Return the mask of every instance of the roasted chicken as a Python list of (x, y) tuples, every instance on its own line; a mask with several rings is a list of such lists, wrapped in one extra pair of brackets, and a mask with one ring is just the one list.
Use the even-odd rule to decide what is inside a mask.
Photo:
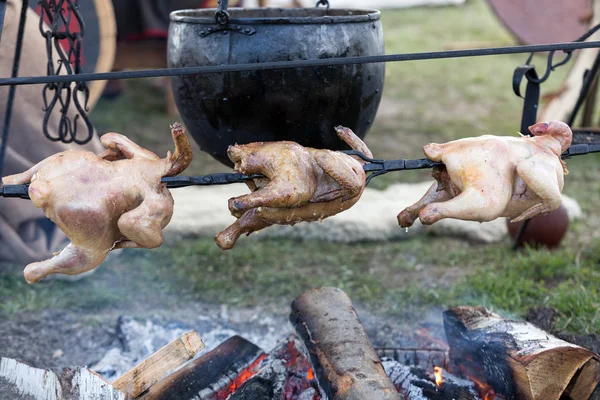
[(535, 136), (505, 137), (487, 135), (479, 137), (462, 139), (442, 144), (433, 143), (424, 147), (425, 154), (430, 160), (443, 162), (444, 166), (434, 168), (433, 175), (437, 182), (433, 184), (423, 198), (413, 205), (406, 208), (398, 216), (398, 221), (401, 227), (410, 227), (418, 217), (424, 225), (430, 225), (444, 218), (450, 218), (483, 222), (493, 220), (499, 217), (506, 217), (516, 222), (530, 218), (536, 215), (548, 213), (558, 208), (562, 202), (561, 193), (567, 171), (560, 155), (571, 145), (572, 133), (568, 125), (559, 121), (539, 122), (529, 127), (530, 132)]
[(42, 208), (44, 212), (72, 241), (69, 245), (50, 259), (29, 264), (24, 271), (25, 279), (30, 283), (34, 283), (53, 273), (74, 275), (88, 271), (100, 265), (111, 250), (121, 248), (154, 248), (162, 245), (162, 230), (170, 221), (173, 210), (173, 198), (165, 185), (161, 183), (161, 178), (178, 174), (188, 166), (192, 158), (192, 151), (183, 126), (176, 123), (170, 128), (175, 145), (175, 152), (162, 159), (150, 151), (140, 147), (124, 136), (116, 133), (107, 133), (100, 138), (107, 150), (99, 155), (86, 151), (67, 151), (56, 154), (44, 160), (25, 172), (2, 178), (4, 184), (29, 184), (29, 196), (36, 207)]
[[(366, 177), (363, 168), (364, 161), (358, 157), (335, 151), (303, 147), (295, 142), (282, 141), (278, 142), (261, 142), (244, 145), (229, 146), (227, 153), (238, 172), (249, 175), (257, 173), (266, 177), (246, 182), (252, 193), (230, 199), (228, 204), (231, 214), (239, 219), (215, 237), (216, 243), (224, 250), (232, 248), (242, 233), (249, 234), (274, 224), (293, 225), (299, 222), (321, 220), (348, 209), (358, 201), (364, 190)], [(338, 136), (354, 149), (369, 157), (373, 156), (363, 141), (354, 134), (350, 129), (339, 126), (335, 128)]]

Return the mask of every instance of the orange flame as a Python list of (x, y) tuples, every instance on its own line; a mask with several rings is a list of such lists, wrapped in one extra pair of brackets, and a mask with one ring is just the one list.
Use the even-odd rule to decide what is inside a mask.
[(443, 370), (439, 367), (435, 366), (433, 368), (435, 379), (436, 386), (438, 386), (438, 387), (442, 384), (443, 380)]
[(475, 383), (477, 387), (478, 391), (480, 395), (483, 400), (495, 400), (496, 398), (496, 394), (494, 390), (491, 386), (486, 383), (481, 382), (481, 381), (476, 378), (472, 377), (468, 378)]
[(215, 398), (219, 400), (228, 398), (232, 394), (247, 380), (254, 376), (258, 372), (261, 362), (266, 358), (266, 354), (263, 353), (249, 366), (245, 369), (234, 379), (230, 383), (227, 387), (217, 392)]

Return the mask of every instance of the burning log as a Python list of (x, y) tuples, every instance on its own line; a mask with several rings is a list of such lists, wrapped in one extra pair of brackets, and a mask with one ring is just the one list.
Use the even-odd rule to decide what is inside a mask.
[(228, 339), (212, 351), (190, 362), (183, 367), (152, 386), (140, 399), (147, 400), (182, 400), (195, 398), (221, 400), (225, 400), (248, 379), (258, 372), (256, 368), (265, 356), (264, 352), (257, 346), (237, 335)]
[(256, 400), (275, 399), (282, 398), (275, 395), (275, 390), (273, 386), (273, 382), (268, 379), (256, 376), (254, 376), (243, 383), (238, 390), (237, 390), (226, 400)]
[(478, 400), (479, 398), (472, 382), (457, 378), (449, 374), (439, 367), (434, 367), (433, 374), (427, 372), (427, 370), (421, 367), (404, 365), (394, 360), (388, 359), (383, 359), (382, 363), (388, 375), (398, 391), (406, 396), (407, 400)]
[(309, 360), (302, 350), (304, 346), (294, 334), (284, 340), (280, 341), (275, 347), (261, 362), (255, 375), (243, 383), (227, 400), (257, 400), (274, 399), (299, 400), (303, 399), (310, 400), (319, 400), (323, 398)]
[(481, 307), (457, 307), (444, 312), (444, 324), (450, 349), (449, 356), (451, 371), (457, 372), (478, 382), (484, 388), (487, 384), (507, 400), (558, 400), (564, 395), (573, 400), (588, 400), (600, 380), (600, 363), (596, 354), (584, 348), (561, 340), (526, 322), (508, 320)]
[(428, 349), (406, 348), (376, 348), (376, 352), (380, 358), (387, 357), (405, 365), (418, 366), (424, 368), (428, 368), (434, 365), (446, 368), (447, 365), (448, 353), (447, 349)]
[(339, 289), (327, 287), (307, 291), (293, 301), (290, 320), (309, 351), (312, 363), (323, 389), (330, 399), (341, 400), (351, 399), (388, 400), (400, 400), (405, 398), (397, 392), (387, 375), (360, 322), (348, 296)]
[(136, 366), (124, 374), (113, 383), (114, 387), (135, 399), (166, 375), (169, 371), (178, 368), (185, 362), (193, 358), (198, 352), (204, 348), (204, 345), (198, 334), (193, 330), (182, 335), (178, 338), (160, 349)]

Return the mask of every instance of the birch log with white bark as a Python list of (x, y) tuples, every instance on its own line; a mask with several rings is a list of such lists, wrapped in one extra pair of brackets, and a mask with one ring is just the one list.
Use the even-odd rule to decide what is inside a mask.
[(507, 400), (559, 400), (563, 394), (568, 395), (571, 400), (588, 400), (600, 380), (598, 355), (589, 350), (557, 338), (527, 322), (506, 319), (481, 307), (455, 307), (444, 312), (444, 324), (449, 346), (449, 369), (454, 372), (460, 371), (463, 376), (471, 377), (489, 385)]

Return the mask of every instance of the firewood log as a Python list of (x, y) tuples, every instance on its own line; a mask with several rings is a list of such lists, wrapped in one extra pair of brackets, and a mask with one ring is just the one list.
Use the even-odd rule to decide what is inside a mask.
[(336, 288), (327, 287), (307, 291), (293, 301), (290, 319), (298, 334), (303, 340), (309, 352), (314, 369), (322, 387), (331, 400), (342, 400), (366, 399), (373, 400), (405, 400), (404, 396), (400, 395), (388, 377), (360, 322), (349, 298), (344, 292)]
[(257, 361), (264, 353), (259, 347), (238, 336), (233, 336), (222, 343), (216, 348), (200, 357), (189, 362), (181, 368), (150, 387), (148, 391), (141, 395), (138, 399), (143, 400), (177, 400), (217, 398), (216, 393), (230, 384), (232, 379), (235, 379), (242, 370)]
[(600, 380), (598, 355), (586, 349), (559, 339), (526, 322), (506, 319), (481, 307), (456, 307), (444, 312), (444, 323), (446, 334), (450, 348), (449, 357), (450, 370), (489, 385), (507, 400), (558, 400), (564, 394), (573, 400), (588, 400)]
[(182, 335), (157, 351), (113, 382), (113, 386), (123, 392), (129, 395), (134, 399), (138, 397), (154, 384), (164, 377), (167, 373), (179, 367), (192, 358), (205, 347), (198, 334), (193, 330)]
[(84, 399), (107, 400), (126, 400), (126, 395), (101, 378), (98, 374), (85, 368), (66, 369), (63, 373), (59, 374), (49, 370), (34, 368), (12, 359), (6, 358), (0, 358), (0, 399), (21, 400), (75, 400)]

